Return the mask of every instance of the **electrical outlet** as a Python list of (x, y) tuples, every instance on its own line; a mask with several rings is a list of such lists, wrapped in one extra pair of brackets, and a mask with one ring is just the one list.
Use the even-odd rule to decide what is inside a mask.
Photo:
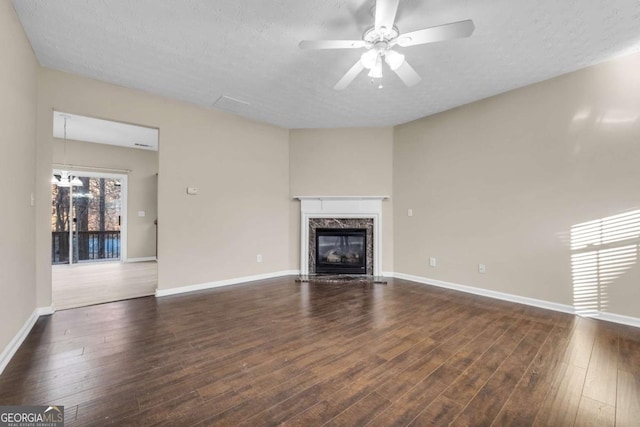
[(258, 254), (256, 258), (258, 263), (261, 263), (263, 260), (262, 255), (260, 254)]
[(479, 263), (478, 268), (479, 273), (485, 273), (486, 271), (486, 265), (484, 264), (480, 264)]
[(430, 267), (436, 267), (437, 264), (436, 259), (435, 257), (430, 257), (429, 262)]
[(412, 209), (408, 209), (407, 211), (407, 215), (408, 217), (412, 217), (413, 215), (413, 211)]

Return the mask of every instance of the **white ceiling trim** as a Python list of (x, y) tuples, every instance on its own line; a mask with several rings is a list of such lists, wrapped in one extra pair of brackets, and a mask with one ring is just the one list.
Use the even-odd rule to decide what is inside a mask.
[(53, 136), (57, 138), (96, 143), (113, 145), (131, 148), (158, 151), (158, 129), (89, 117), (56, 111), (53, 111)]

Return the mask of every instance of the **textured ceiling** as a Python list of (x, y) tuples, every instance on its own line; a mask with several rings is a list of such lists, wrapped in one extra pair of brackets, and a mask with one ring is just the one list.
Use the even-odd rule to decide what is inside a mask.
[(207, 107), (224, 109), (249, 118), (289, 128), (312, 128), (396, 125), (588, 66), (622, 54), (640, 51), (640, 0), (401, 0), (396, 24), (401, 33), (472, 18), (477, 29), (470, 38), (399, 49), (424, 80), (413, 88), (406, 88), (396, 75), (386, 69), (383, 90), (372, 85), (364, 72), (344, 91), (333, 91), (333, 86), (358, 59), (363, 50), (302, 51), (297, 47), (301, 39), (360, 39), (362, 32), (374, 22), (370, 12), (374, 0), (280, 0), (276, 1), (234, 0), (79, 0), (52, 1), (18, 0), (12, 1), (40, 63), (49, 67), (153, 93)]

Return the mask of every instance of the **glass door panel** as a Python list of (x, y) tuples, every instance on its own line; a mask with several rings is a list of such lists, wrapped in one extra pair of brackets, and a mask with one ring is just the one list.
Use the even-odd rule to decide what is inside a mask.
[(83, 185), (73, 189), (74, 228), (74, 262), (79, 262), (103, 260), (119, 260), (121, 251), (120, 236), (121, 210), (121, 193), (120, 180), (112, 178), (84, 177), (80, 176)]
[(69, 187), (61, 187), (52, 183), (52, 264), (64, 264), (105, 260), (119, 260), (121, 256), (121, 204), (122, 200), (121, 182), (119, 178), (91, 176), (81, 174), (74, 174), (83, 184)]
[(69, 240), (70, 196), (69, 187), (59, 187), (55, 184), (52, 184), (52, 217), (51, 221), (52, 241), (52, 264), (68, 264), (70, 251)]

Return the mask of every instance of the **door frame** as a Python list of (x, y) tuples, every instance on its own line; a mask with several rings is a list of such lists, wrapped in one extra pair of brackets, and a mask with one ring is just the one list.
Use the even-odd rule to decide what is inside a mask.
[[(81, 177), (100, 178), (112, 178), (120, 180), (120, 187), (121, 191), (120, 196), (121, 204), (120, 208), (121, 212), (120, 233), (120, 258), (119, 262), (127, 262), (127, 245), (128, 201), (128, 175), (121, 173), (109, 173), (78, 169), (63, 169), (56, 167), (52, 169), (52, 173), (59, 174), (62, 170), (66, 170), (69, 174)], [(68, 265), (81, 264), (77, 262), (73, 263), (73, 257), (70, 256)], [(73, 197), (71, 197), (70, 204), (70, 212), (73, 213)], [(70, 219), (70, 234), (73, 231), (72, 216)], [(70, 252), (73, 245), (71, 238), (70, 243)], [(73, 194), (73, 190), (69, 193)]]

